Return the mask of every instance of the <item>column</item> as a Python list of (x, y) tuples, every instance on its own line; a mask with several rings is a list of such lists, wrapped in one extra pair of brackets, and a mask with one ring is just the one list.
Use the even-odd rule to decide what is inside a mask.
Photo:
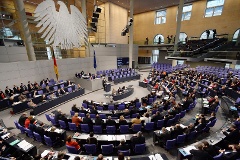
[(183, 12), (184, 0), (180, 0), (178, 8), (177, 24), (176, 33), (175, 41), (174, 48), (174, 52), (176, 52), (178, 47), (178, 45), (177, 45), (179, 41), (179, 38), (181, 26), (182, 12)]
[(14, 5), (16, 9), (16, 13), (18, 18), (18, 22), (21, 32), (26, 48), (28, 57), (29, 62), (30, 61), (34, 61), (36, 60), (36, 56), (35, 55), (33, 46), (30, 32), (28, 26), (28, 24), (25, 11), (24, 4), (23, 0), (14, 0)]
[[(81, 0), (81, 6), (82, 14), (86, 21), (88, 27), (87, 11), (86, 4), (86, 0)], [(88, 44), (84, 47), (86, 47), (85, 50), (85, 57), (89, 57), (90, 55), (90, 45), (89, 47), (90, 43), (89, 45), (90, 42), (87, 34)]]
[[(129, 38), (129, 68), (132, 68), (132, 61), (133, 57), (132, 59), (133, 55), (133, 31), (134, 19), (132, 25), (131, 27), (130, 25), (129, 35), (130, 33)], [(133, 7), (134, 3), (133, 1), (135, 0), (130, 0), (130, 18), (132, 18), (133, 20)]]

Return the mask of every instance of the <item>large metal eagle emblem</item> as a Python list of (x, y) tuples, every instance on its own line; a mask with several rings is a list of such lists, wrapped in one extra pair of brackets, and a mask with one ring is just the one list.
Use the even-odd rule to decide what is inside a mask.
[(70, 6), (70, 14), (67, 7), (63, 2), (59, 1), (57, 2), (60, 6), (58, 12), (56, 9), (55, 2), (52, 0), (44, 0), (43, 2), (39, 4), (35, 10), (34, 18), (35, 17), (36, 17), (35, 21), (39, 21), (39, 23), (35, 26), (37, 27), (41, 27), (38, 32), (38, 33), (42, 33), (41, 39), (42, 38), (54, 47), (59, 46), (63, 49), (71, 49), (74, 47), (78, 48), (85, 44), (87, 44), (87, 25), (86, 20), (81, 13), (75, 6), (71, 5)]

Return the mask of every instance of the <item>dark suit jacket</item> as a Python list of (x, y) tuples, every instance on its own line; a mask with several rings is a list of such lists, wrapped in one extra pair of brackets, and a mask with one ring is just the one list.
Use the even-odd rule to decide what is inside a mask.
[(196, 132), (203, 131), (201, 130), (205, 127), (204, 124), (198, 124), (195, 130), (198, 131)]
[(86, 124), (87, 124), (91, 126), (93, 125), (93, 121), (89, 118), (85, 117), (84, 119), (83, 117), (83, 122), (81, 123)]
[(41, 127), (36, 127), (35, 132), (37, 133), (42, 137), (44, 137), (45, 132), (43, 128)]
[(240, 158), (240, 154), (237, 152), (230, 152), (232, 153), (224, 154), (223, 155), (223, 160), (235, 160), (239, 158)]
[(116, 124), (117, 123), (113, 120), (111, 118), (110, 120), (106, 120), (106, 126), (115, 126)]
[(102, 125), (103, 124), (103, 120), (100, 118), (96, 118), (95, 121), (95, 125)]
[(119, 126), (122, 125), (128, 125), (127, 121), (126, 120), (122, 120), (120, 121), (119, 122)]
[(72, 107), (72, 111), (77, 112), (79, 112), (79, 109), (76, 107)]
[(219, 154), (219, 148), (218, 150), (215, 146), (209, 145), (209, 147), (205, 148), (204, 147), (204, 151), (206, 151), (209, 155), (213, 157)]
[(141, 144), (145, 143), (145, 137), (140, 137), (134, 136), (130, 139), (132, 144), (133, 145), (137, 144)]
[(116, 149), (119, 150), (129, 150), (130, 148), (130, 146), (126, 144), (121, 145), (121, 144), (117, 146)]
[(206, 151), (196, 150), (190, 150), (190, 153), (193, 155), (192, 160), (212, 160), (213, 159)]
[(225, 140), (226, 140), (234, 144), (239, 141), (239, 130), (237, 129), (233, 131), (228, 134), (227, 132), (223, 132), (224, 135), (226, 135)]
[(20, 116), (18, 123), (22, 126), (26, 125), (25, 124), (25, 121), (27, 118), (28, 117)]
[(96, 138), (94, 137), (88, 137), (87, 139), (87, 143), (90, 144), (96, 144), (96, 146), (98, 142)]
[(97, 110), (91, 110), (90, 113), (93, 114), (98, 114)]

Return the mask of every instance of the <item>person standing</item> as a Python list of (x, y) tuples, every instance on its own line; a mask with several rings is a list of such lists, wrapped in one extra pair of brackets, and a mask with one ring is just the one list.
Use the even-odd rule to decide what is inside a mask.
[(158, 39), (158, 44), (161, 44), (161, 36), (159, 36)]
[(206, 30), (207, 39), (209, 39), (210, 31), (208, 30)]

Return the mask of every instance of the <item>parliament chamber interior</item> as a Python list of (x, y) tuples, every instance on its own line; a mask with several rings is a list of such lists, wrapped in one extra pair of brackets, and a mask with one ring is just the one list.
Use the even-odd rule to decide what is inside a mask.
[(0, 160), (123, 160), (240, 160), (240, 23), (240, 0), (235, 0), (0, 0), (0, 148)]

